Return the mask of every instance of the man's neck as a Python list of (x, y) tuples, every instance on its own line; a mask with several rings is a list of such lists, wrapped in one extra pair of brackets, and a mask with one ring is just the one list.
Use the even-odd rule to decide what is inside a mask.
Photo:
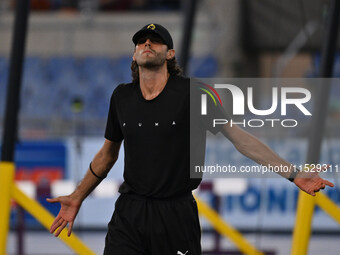
[(141, 67), (139, 67), (140, 86), (143, 96), (146, 100), (151, 100), (157, 97), (161, 92), (164, 88), (166, 84), (169, 77), (169, 74), (166, 66), (165, 66), (158, 69), (149, 69)]

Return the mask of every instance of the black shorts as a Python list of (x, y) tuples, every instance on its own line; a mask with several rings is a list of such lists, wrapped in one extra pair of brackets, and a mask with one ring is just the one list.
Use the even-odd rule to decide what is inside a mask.
[(200, 245), (201, 232), (198, 215), (197, 204), (192, 194), (187, 194), (183, 196), (169, 199), (153, 199), (142, 197), (137, 195), (123, 194), (116, 200), (115, 211), (108, 226), (108, 232), (105, 241), (104, 255), (179, 255), (183, 254), (190, 255), (201, 255), (201, 243)]

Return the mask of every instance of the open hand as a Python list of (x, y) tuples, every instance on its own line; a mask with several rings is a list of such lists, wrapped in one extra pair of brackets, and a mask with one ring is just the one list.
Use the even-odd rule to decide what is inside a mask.
[(315, 196), (315, 193), (323, 189), (327, 186), (334, 187), (334, 184), (324, 179), (323, 179), (319, 176), (319, 172), (324, 171), (326, 171), (329, 167), (329, 165), (318, 170), (316, 168), (298, 173), (294, 181), (294, 182), (300, 189), (313, 196)]
[(61, 208), (50, 228), (50, 233), (54, 233), (55, 236), (58, 237), (62, 230), (69, 224), (68, 231), (68, 236), (72, 235), (71, 234), (74, 221), (81, 205), (81, 203), (77, 201), (70, 196), (61, 196), (56, 198), (50, 199), (51, 198), (46, 199), (47, 201), (51, 203), (55, 203), (59, 202), (61, 204)]

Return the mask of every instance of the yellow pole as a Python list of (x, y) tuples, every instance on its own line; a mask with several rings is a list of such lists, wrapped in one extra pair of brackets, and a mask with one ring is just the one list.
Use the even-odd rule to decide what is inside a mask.
[(320, 192), (316, 194), (316, 198), (315, 200), (316, 204), (328, 214), (336, 221), (340, 224), (340, 208), (330, 199), (324, 194)]
[(11, 202), (10, 204), (11, 198), (11, 189), (13, 184), (15, 169), (14, 163), (10, 162), (0, 162), (0, 209), (0, 254), (6, 254), (7, 237), (9, 229), (10, 210)]
[(315, 198), (300, 190), (299, 195), (298, 202), (296, 219), (295, 226), (293, 234), (293, 239), (292, 246), (291, 255), (307, 255), (309, 242), (311, 231), (312, 220), (315, 204)]
[(265, 254), (258, 250), (247, 241), (242, 235), (242, 234), (232, 227), (225, 222), (224, 221), (216, 212), (205, 203), (196, 197), (195, 197), (198, 206), (199, 212), (199, 213), (206, 217), (207, 219), (212, 225), (219, 233), (227, 238), (229, 238), (238, 248), (243, 254), (252, 255), (263, 255)]
[[(49, 229), (54, 219), (53, 215), (46, 210), (46, 209), (37, 202), (35, 200), (31, 199), (26, 195), (19, 189), (14, 185), (12, 185), (12, 194), (14, 199), (27, 211), (42, 224), (45, 228)], [(92, 251), (78, 238), (73, 234), (69, 238), (67, 235), (67, 230), (66, 228), (60, 233), (59, 238), (61, 239), (72, 249), (78, 254), (83, 255), (93, 255), (96, 254)]]

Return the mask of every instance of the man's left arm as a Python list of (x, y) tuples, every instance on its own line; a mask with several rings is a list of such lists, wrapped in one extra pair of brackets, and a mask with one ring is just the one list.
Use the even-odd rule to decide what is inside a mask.
[[(222, 130), (223, 135), (229, 139), (240, 153), (253, 160), (257, 163), (266, 166), (281, 166), (290, 169), (290, 172), (283, 171), (278, 173), (283, 177), (288, 179), (295, 170), (292, 164), (279, 157), (276, 153), (254, 136), (242, 129), (235, 125), (231, 127), (226, 124)], [(308, 172), (299, 172), (295, 177), (293, 182), (302, 190), (309, 194), (314, 196), (319, 190), (325, 188), (326, 185), (333, 187), (333, 183), (323, 179), (319, 175), (318, 171), (310, 171)], [(326, 170), (327, 168), (321, 169)]]

